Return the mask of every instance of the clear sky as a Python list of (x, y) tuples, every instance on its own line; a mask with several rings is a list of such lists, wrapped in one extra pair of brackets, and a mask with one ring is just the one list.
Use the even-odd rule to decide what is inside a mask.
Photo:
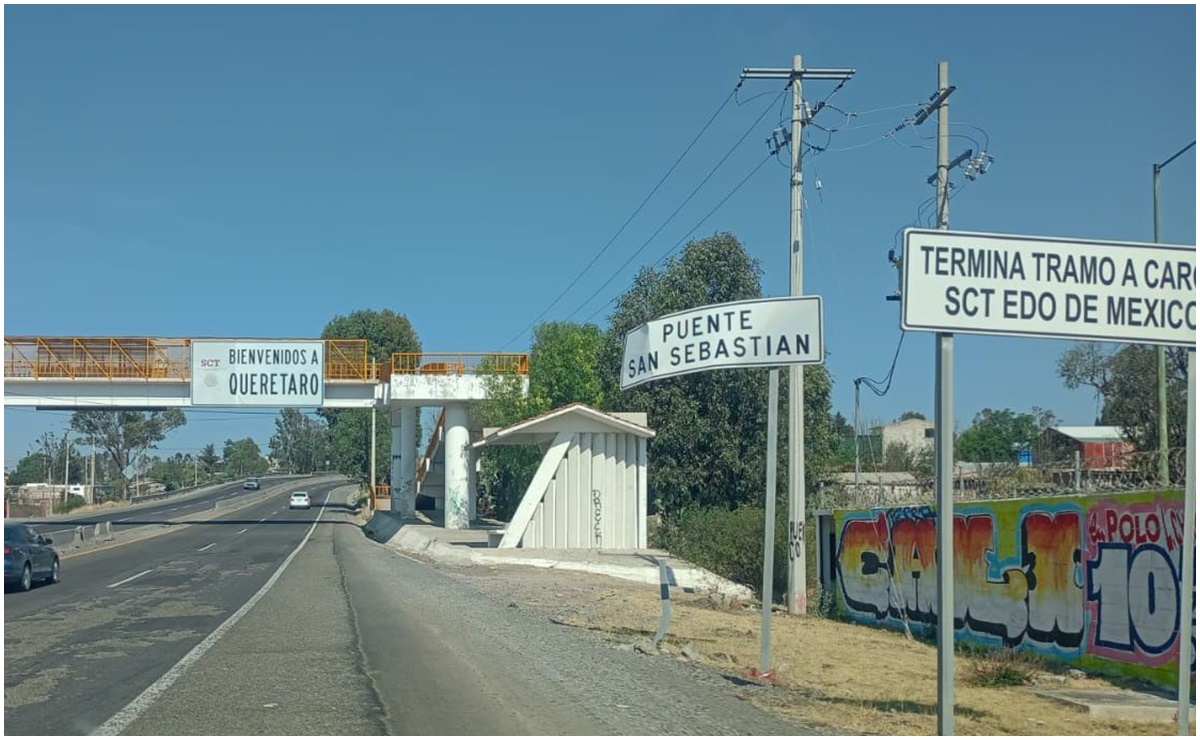
[[(1152, 239), (1152, 166), (1195, 139), (1196, 19), (1194, 6), (700, 6), (619, 7), (9, 6), (4, 9), (4, 324), (5, 334), (272, 337), (318, 336), (328, 319), (361, 308), (390, 308), (409, 316), (427, 351), (518, 351), (529, 347), (529, 326), (536, 318), (608, 321), (608, 302), (627, 288), (636, 270), (667, 255), (768, 154), (764, 142), (787, 115), (776, 81), (747, 81), (634, 221), (556, 306), (549, 303), (591, 262), (730, 93), (745, 66), (787, 67), (799, 52), (808, 67), (852, 67), (858, 72), (830, 101), (815, 121), (835, 134), (809, 130), (827, 152), (806, 155), (805, 290), (825, 298), (825, 337), (837, 411), (852, 416), (854, 376), (884, 377), (900, 337), (898, 304), (883, 300), (897, 283), (886, 257), (898, 229), (916, 223), (935, 168), (935, 121), (883, 138), (936, 89), (938, 60), (950, 62), (953, 152), (984, 145), (995, 161), (987, 175), (969, 183), (956, 171), (952, 229), (1144, 242)], [(963, 428), (981, 408), (1052, 409), (1065, 424), (1092, 424), (1098, 406), (1091, 393), (1065, 390), (1054, 366), (1068, 342), (958, 335), (954, 419)], [(761, 261), (767, 295), (788, 293), (789, 178), (781, 162), (769, 161), (693, 234), (730, 231)], [(865, 419), (889, 421), (910, 408), (932, 415), (934, 336), (915, 332), (904, 341), (888, 396), (862, 398)], [(266, 447), (274, 414), (196, 413), (160, 446), (167, 453), (251, 435)], [(1167, 242), (1195, 244), (1195, 150), (1174, 161), (1162, 174), (1162, 238)], [(63, 430), (68, 414), (4, 409), (4, 464), (12, 466), (44, 430)], [(746, 139), (654, 239), (649, 239), (746, 131)], [(833, 91), (833, 82), (807, 82), (804, 96), (814, 105)]]

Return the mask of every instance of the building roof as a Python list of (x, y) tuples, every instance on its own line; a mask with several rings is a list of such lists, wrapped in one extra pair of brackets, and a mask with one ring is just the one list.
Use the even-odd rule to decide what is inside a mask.
[(1118, 426), (1057, 426), (1050, 429), (1063, 435), (1082, 442), (1122, 442), (1126, 441), (1122, 433), (1122, 428)]
[(581, 403), (574, 403), (544, 413), (500, 429), (486, 429), (484, 438), (473, 444), (476, 448), (498, 444), (539, 444), (553, 438), (558, 432), (567, 430), (597, 433), (626, 433), (641, 438), (653, 438), (656, 432), (646, 426), (646, 415), (642, 413), (608, 413), (597, 410)]

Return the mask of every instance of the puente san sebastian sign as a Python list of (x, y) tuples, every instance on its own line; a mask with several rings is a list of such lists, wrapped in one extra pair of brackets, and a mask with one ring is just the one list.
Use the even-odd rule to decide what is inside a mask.
[[(778, 374), (780, 365), (823, 363), (824, 356), (822, 299), (818, 296), (797, 296), (715, 304), (668, 315), (635, 328), (625, 335), (624, 353), (620, 373), (620, 388), (624, 390), (655, 380), (715, 369), (769, 367), (763, 579), (762, 593), (767, 594), (772, 590), (778, 429)], [(771, 608), (762, 611), (760, 669), (765, 672), (769, 670)], [(803, 514), (800, 510), (797, 520), (789, 521), (790, 537), (802, 536), (804, 527)]]
[(824, 358), (822, 305), (820, 296), (799, 296), (715, 304), (668, 315), (635, 328), (626, 334), (620, 386), (624, 390), (654, 380), (713, 369), (822, 363)]

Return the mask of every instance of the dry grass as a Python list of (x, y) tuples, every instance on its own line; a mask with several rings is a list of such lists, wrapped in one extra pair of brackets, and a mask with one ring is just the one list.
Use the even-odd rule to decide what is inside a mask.
[[(920, 735), (937, 734), (936, 713), (937, 681), (936, 648), (899, 633), (812, 616), (799, 618), (777, 611), (773, 617), (772, 649), (777, 689), (748, 691), (745, 698), (764, 709), (815, 727), (851, 734)], [(1173, 733), (1174, 724), (1098, 720), (1085, 713), (1033, 694), (1039, 682), (1054, 688), (1099, 688), (1113, 685), (1102, 679), (1050, 675), (1019, 661), (1005, 664), (1017, 673), (1028, 670), (1034, 685), (974, 686), (971, 677), (993, 671), (996, 655), (960, 656), (956, 659), (956, 735), (1159, 735)], [(504, 592), (529, 606), (547, 608), (561, 623), (606, 633), (624, 641), (654, 634), (660, 611), (657, 589), (588, 575), (556, 573), (536, 569), (504, 568)], [(676, 651), (690, 642), (700, 652), (702, 661), (731, 674), (749, 675), (759, 664), (761, 613), (742, 609), (731, 611), (716, 608), (708, 597), (672, 592), (672, 621), (663, 645)]]

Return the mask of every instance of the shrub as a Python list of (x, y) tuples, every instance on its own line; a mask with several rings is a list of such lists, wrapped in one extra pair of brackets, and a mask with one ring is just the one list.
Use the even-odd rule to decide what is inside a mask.
[[(762, 508), (747, 505), (731, 510), (721, 508), (691, 507), (679, 511), (664, 519), (657, 530), (654, 545), (733, 581), (750, 587), (761, 597), (763, 554), (763, 530), (765, 513)], [(786, 506), (776, 507), (776, 527), (773, 572), (773, 600), (786, 591), (788, 570), (788, 542)], [(808, 560), (810, 581), (815, 579), (816, 568), (815, 555), (810, 546)]]
[(972, 661), (968, 682), (975, 686), (988, 687), (997, 687), (1020, 686), (1032, 683), (1041, 663), (1035, 656), (1022, 653), (1014, 649), (1008, 648), (992, 651)]

